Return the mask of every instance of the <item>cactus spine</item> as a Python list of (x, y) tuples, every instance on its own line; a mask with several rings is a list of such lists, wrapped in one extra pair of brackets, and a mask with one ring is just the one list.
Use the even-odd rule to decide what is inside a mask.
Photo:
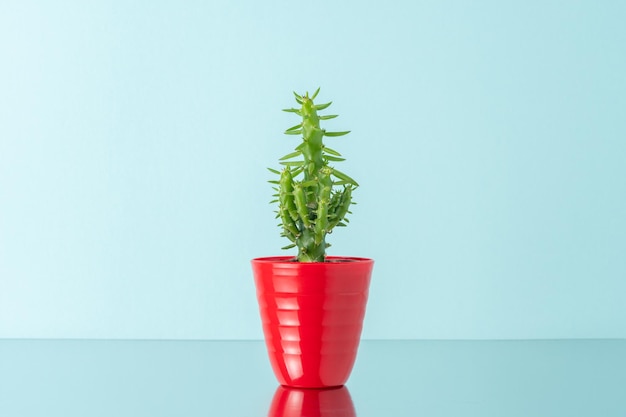
[(323, 137), (334, 137), (346, 135), (350, 131), (328, 132), (320, 127), (320, 120), (335, 119), (336, 115), (319, 116), (317, 112), (330, 106), (331, 102), (317, 105), (313, 101), (319, 92), (319, 88), (312, 96), (294, 94), (300, 108), (290, 108), (283, 111), (294, 113), (302, 118), (300, 123), (284, 131), (288, 135), (301, 135), (302, 141), (295, 151), (281, 158), (280, 162), (284, 167), (282, 171), (269, 169), (280, 177), (270, 182), (276, 185), (275, 201), (279, 204), (277, 217), (281, 220), (282, 235), (292, 242), (282, 249), (298, 248), (297, 260), (301, 262), (324, 262), (327, 248), (326, 237), (337, 226), (345, 226), (348, 221), (346, 217), (350, 210), (352, 190), (359, 185), (347, 175), (329, 166), (329, 162), (339, 162), (344, 160), (339, 153), (325, 146), (323, 142)]

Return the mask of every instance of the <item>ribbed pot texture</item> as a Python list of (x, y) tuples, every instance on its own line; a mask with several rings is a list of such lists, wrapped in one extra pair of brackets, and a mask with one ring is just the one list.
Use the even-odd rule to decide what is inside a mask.
[(253, 258), (252, 263), (263, 330), (270, 361), (278, 382), (283, 386), (306, 388), (326, 388), (343, 386), (347, 380), (354, 364), (359, 343), (368, 295), (370, 279), (374, 261), (366, 258), (344, 257), (328, 257), (326, 263), (297, 263), (290, 257)]

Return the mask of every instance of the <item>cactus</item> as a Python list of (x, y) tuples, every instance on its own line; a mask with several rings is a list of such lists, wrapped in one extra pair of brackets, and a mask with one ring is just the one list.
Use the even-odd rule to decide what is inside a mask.
[(283, 110), (300, 116), (302, 122), (284, 131), (288, 135), (301, 135), (302, 141), (293, 152), (279, 159), (280, 163), (283, 167), (282, 171), (269, 169), (280, 178), (269, 182), (275, 184), (274, 203), (278, 203), (277, 218), (281, 220), (282, 236), (287, 238), (291, 243), (282, 249), (289, 249), (298, 246), (297, 262), (325, 262), (326, 250), (330, 245), (326, 241), (326, 236), (336, 227), (346, 226), (350, 206), (352, 202), (352, 190), (359, 185), (352, 178), (333, 167), (329, 166), (329, 162), (339, 162), (344, 160), (338, 152), (324, 145), (323, 137), (336, 137), (346, 135), (350, 131), (328, 132), (320, 127), (320, 120), (334, 119), (337, 115), (318, 116), (318, 111), (323, 110), (330, 106), (332, 102), (314, 105), (314, 100), (319, 92), (319, 87), (311, 97), (308, 93), (301, 95), (294, 92), (295, 98), (301, 108), (291, 108)]

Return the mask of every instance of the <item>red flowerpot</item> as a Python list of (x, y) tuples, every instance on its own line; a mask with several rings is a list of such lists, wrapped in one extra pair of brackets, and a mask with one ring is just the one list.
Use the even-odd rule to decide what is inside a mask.
[(325, 388), (342, 386), (348, 379), (356, 358), (368, 294), (371, 273), (374, 261), (366, 258), (328, 257), (325, 263), (297, 263), (290, 257), (253, 258), (252, 264), (266, 345), (273, 370), (280, 384), (285, 386), (307, 388)]
[(283, 387), (279, 386), (275, 393), (267, 417), (356, 417), (356, 412), (349, 392), (345, 386), (340, 388), (319, 390), (315, 389), (304, 389)]

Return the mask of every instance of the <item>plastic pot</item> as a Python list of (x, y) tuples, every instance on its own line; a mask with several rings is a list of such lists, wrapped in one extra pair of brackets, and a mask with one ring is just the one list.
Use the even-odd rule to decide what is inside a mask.
[(374, 261), (367, 258), (345, 257), (328, 257), (327, 262), (313, 263), (300, 263), (289, 257), (265, 257), (252, 260), (257, 296), (266, 344), (271, 365), (278, 382), (283, 386), (306, 388), (328, 388), (343, 386), (350, 375), (356, 358), (368, 296), (370, 279)]

